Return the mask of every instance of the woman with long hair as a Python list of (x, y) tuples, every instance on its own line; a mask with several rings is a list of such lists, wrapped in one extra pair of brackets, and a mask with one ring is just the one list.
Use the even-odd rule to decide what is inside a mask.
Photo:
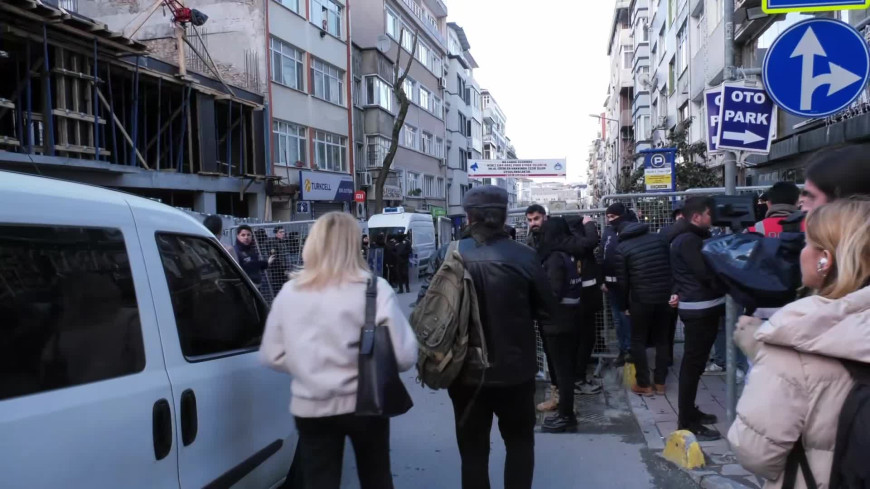
[[(290, 411), (294, 415), (299, 435), (297, 460), (304, 488), (339, 489), (345, 437), (350, 437), (356, 456), (360, 484), (363, 489), (388, 489), (393, 488), (389, 452), (389, 418), (355, 416), (360, 329), (364, 326), (367, 282), (373, 277), (360, 252), (360, 231), (356, 220), (347, 213), (331, 212), (315, 221), (303, 250), (304, 268), (294, 274), (277, 295), (267, 320), (260, 353), (268, 366), (292, 375), (292, 396)], [(395, 292), (385, 280), (377, 278), (376, 324), (388, 326), (399, 369), (403, 371), (410, 369), (416, 362), (417, 354), (416, 338), (398, 303)]]
[[(736, 334), (736, 341), (754, 362), (751, 378), (738, 404), (737, 417), (729, 432), (729, 440), (741, 464), (754, 473), (768, 480), (765, 489), (782, 487), (787, 458), (798, 442), (802, 442), (813, 477), (826, 488), (831, 474), (840, 411), (855, 382), (842, 361), (870, 364), (870, 217), (870, 200), (864, 198), (839, 200), (814, 209), (807, 217), (806, 245), (801, 254), (800, 263), (804, 285), (816, 291), (814, 295), (787, 305), (762, 324), (757, 318), (741, 317)], [(796, 488), (805, 488), (804, 476), (798, 475)]]

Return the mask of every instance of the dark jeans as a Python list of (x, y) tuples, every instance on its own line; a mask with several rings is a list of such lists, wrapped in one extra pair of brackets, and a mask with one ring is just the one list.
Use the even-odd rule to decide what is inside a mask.
[(685, 343), (679, 381), (679, 428), (689, 427), (697, 423), (698, 412), (695, 403), (700, 378), (704, 371), (718, 332), (720, 315), (697, 318), (683, 318), (685, 329)]
[(301, 470), (301, 487), (305, 489), (339, 489), (341, 482), (345, 437), (349, 437), (353, 446), (356, 458), (358, 475), (361, 489), (393, 489), (390, 463), (389, 434), (389, 419), (373, 417), (359, 417), (351, 414), (319, 418), (295, 418), (299, 436), (297, 454), (299, 466), (293, 469)]
[(559, 390), (559, 413), (565, 415), (574, 415), (574, 385), (578, 351), (576, 333), (562, 333), (544, 336), (547, 345), (548, 359), (552, 366), (551, 377), (555, 374), (550, 383), (557, 386)]
[(674, 360), (674, 349), (676, 330), (679, 317), (678, 313), (676, 308), (670, 308), (670, 312), (671, 316), (669, 322), (668, 338), (669, 344), (669, 353), (668, 366), (673, 366)]
[(575, 374), (575, 380), (586, 382), (588, 365), (593, 353), (596, 342), (596, 313), (593, 311), (588, 311), (584, 309), (581, 315), (580, 322), (578, 326), (578, 335), (576, 343), (577, 347), (577, 353)]
[(397, 273), (397, 284), (399, 288), (400, 294), (403, 290), (406, 292), (410, 292), (410, 288), (409, 281), (410, 283), (409, 272), (409, 264), (400, 264), (396, 267)]
[(490, 489), (489, 472), (490, 438), (494, 414), (498, 419), (498, 426), (506, 448), (504, 475), (505, 489), (531, 489), (534, 469), (534, 429), (536, 418), (534, 402), (535, 382), (531, 380), (521, 384), (509, 386), (484, 386), (477, 393), (477, 386), (455, 383), (448, 391), (454, 407), (457, 440), (462, 462), (462, 489)]
[(612, 318), (618, 338), (620, 353), (627, 353), (630, 351), (631, 333), (631, 319), (625, 315), (625, 307), (621, 295), (615, 288), (608, 290), (608, 296), (611, 309)]
[[(714, 363), (721, 367), (726, 368), (727, 356), (726, 330), (724, 322), (721, 320), (718, 334), (714, 345), (713, 358)], [(746, 356), (740, 349), (735, 347), (736, 353), (736, 367), (744, 372), (748, 372), (748, 364)]]
[(668, 339), (669, 328), (672, 318), (672, 308), (667, 304), (642, 304), (634, 302), (631, 306), (630, 311), (632, 323), (631, 348), (632, 359), (636, 367), (636, 376), (638, 387), (650, 387), (650, 375), (646, 352), (649, 339), (656, 350), (654, 380), (655, 384), (665, 384), (670, 354)]

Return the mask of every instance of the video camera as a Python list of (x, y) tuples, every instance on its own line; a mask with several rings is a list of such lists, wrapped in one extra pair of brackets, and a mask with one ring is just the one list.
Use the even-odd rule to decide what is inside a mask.
[(713, 226), (720, 227), (729, 227), (735, 233), (739, 233), (748, 227), (752, 226), (756, 223), (755, 208), (755, 203), (752, 195), (717, 195), (713, 197), (714, 205), (711, 210), (713, 221)]

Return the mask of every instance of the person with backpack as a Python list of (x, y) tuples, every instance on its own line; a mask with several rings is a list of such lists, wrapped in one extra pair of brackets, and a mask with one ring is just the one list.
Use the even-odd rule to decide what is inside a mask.
[(783, 231), (782, 221), (792, 214), (798, 211), (797, 204), (801, 192), (797, 185), (792, 182), (786, 182), (785, 181), (774, 184), (767, 193), (768, 205), (765, 218), (748, 229), (749, 232), (755, 232), (767, 237), (780, 237)]
[[(618, 290), (622, 294), (619, 303), (625, 305), (625, 313), (630, 315), (632, 321), (631, 340), (631, 356), (636, 368), (636, 384), (631, 387), (632, 392), (640, 395), (665, 394), (665, 385), (670, 357), (669, 334), (669, 325), (672, 319), (672, 309), (669, 304), (673, 282), (670, 261), (669, 245), (663, 235), (651, 233), (647, 224), (623, 222), (619, 227), (619, 242), (615, 255)], [(655, 389), (651, 385), (646, 352), (650, 339), (656, 350), (654, 379)]]
[[(462, 462), (461, 475), (463, 489), (489, 488), (489, 456), (493, 416), (498, 417), (498, 425), (506, 450), (504, 473), (505, 487), (511, 489), (530, 489), (532, 484), (534, 468), (535, 382), (537, 363), (535, 321), (549, 322), (556, 300), (535, 250), (510, 239), (504, 228), (507, 216), (508, 196), (506, 190), (495, 186), (478, 186), (467, 192), (463, 202), (469, 224), (462, 239), (441, 248), (430, 266), (431, 274), (424, 283), (411, 321), (421, 344), (418, 371), (424, 384), (433, 387), (447, 387), (454, 408), (457, 441)], [(446, 335), (452, 361), (440, 367), (433, 362), (433, 350)], [(439, 324), (444, 308), (438, 305), (459, 307), (460, 314), (466, 321), (462, 324)], [(455, 378), (443, 378), (438, 371), (455, 372), (457, 355), (462, 358), (461, 369)], [(471, 292), (469, 299), (458, 304), (454, 300), (457, 293)], [(478, 352), (468, 360), (464, 348), (467, 339), (468, 352)]]
[(547, 346), (548, 361), (551, 365), (551, 380), (559, 387), (558, 412), (545, 419), (541, 428), (544, 433), (560, 433), (576, 429), (578, 422), (574, 410), (574, 386), (578, 355), (578, 329), (581, 319), (582, 278), (578, 272), (575, 260), (570, 254), (555, 249), (571, 234), (568, 224), (563, 218), (554, 217), (547, 220), (541, 228), (537, 252), (557, 301), (551, 320), (540, 324), (543, 339)]
[(803, 284), (817, 292), (787, 305), (765, 322), (747, 316), (741, 317), (735, 336), (737, 343), (754, 362), (753, 373), (737, 406), (737, 418), (729, 430), (728, 439), (740, 462), (745, 468), (767, 480), (766, 489), (817, 487), (836, 489), (870, 488), (870, 464), (866, 464), (870, 446), (870, 387), (867, 375), (870, 358), (870, 201), (866, 197), (840, 200), (815, 208), (806, 218), (806, 244), (799, 257)]
[[(359, 252), (359, 226), (350, 214), (330, 211), (314, 223), (303, 250), (304, 268), (294, 273), (291, 280), (279, 292), (268, 315), (260, 349), (260, 357), (268, 367), (291, 375), (292, 397), (290, 407), (299, 435), (296, 458), (290, 479), (303, 489), (338, 489), (341, 484), (345, 439), (350, 438), (356, 457), (358, 475), (361, 489), (391, 489), (393, 485), (390, 463), (390, 421), (388, 417), (357, 415), (360, 344), (361, 333), (366, 321), (367, 294), (370, 281), (375, 280), (374, 308), (375, 324), (387, 326), (397, 366), (401, 372), (412, 368), (417, 358), (417, 341), (392, 288), (384, 279), (374, 277)], [(301, 477), (301, 483), (293, 477)]]

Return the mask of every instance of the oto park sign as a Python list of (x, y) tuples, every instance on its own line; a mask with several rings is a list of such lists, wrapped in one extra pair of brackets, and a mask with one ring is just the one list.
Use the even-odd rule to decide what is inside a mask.
[(867, 9), (870, 5), (870, 0), (762, 0), (762, 8), (765, 13), (770, 14), (778, 14), (792, 12), (817, 12), (851, 9)]
[(534, 160), (469, 160), (468, 173), (468, 178), (508, 178), (565, 177), (567, 169), (566, 159), (538, 159)]
[(707, 121), (707, 129), (706, 133), (707, 141), (707, 148), (709, 152), (716, 152), (718, 149), (718, 137), (719, 125), (722, 97), (722, 89), (720, 87), (705, 91), (705, 105)]
[(716, 151), (729, 150), (762, 153), (769, 153), (775, 120), (775, 107), (771, 99), (763, 88), (749, 87), (738, 84), (727, 83), (722, 85), (721, 90), (718, 119), (714, 121), (717, 127), (716, 144)]
[(788, 28), (773, 42), (764, 59), (763, 70), (764, 83), (772, 99), (783, 110), (797, 116), (809, 118), (818, 118), (833, 115), (845, 109), (861, 95), (870, 75), (870, 52), (863, 36), (849, 24), (829, 18), (813, 18), (796, 24)]
[(639, 152), (644, 155), (644, 181), (646, 192), (667, 192), (674, 191), (676, 187), (676, 149), (672, 148), (644, 150)]

